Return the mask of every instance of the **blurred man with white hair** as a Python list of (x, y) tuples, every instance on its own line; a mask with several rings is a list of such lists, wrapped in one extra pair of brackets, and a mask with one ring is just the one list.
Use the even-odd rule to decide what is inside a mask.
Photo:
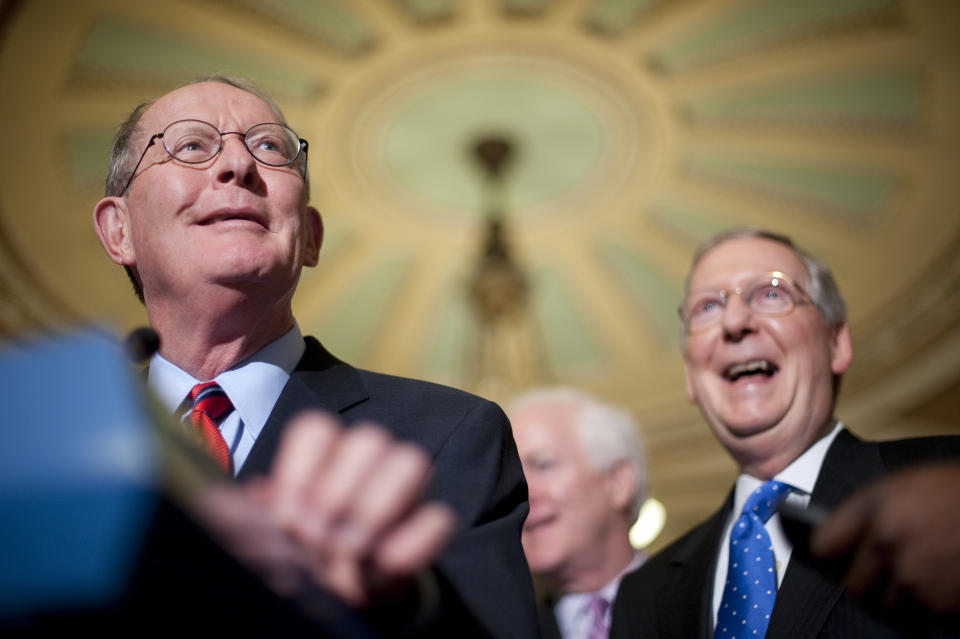
[(534, 390), (516, 399), (509, 413), (529, 490), (530, 512), (523, 527), (522, 544), (531, 570), (545, 591), (541, 599), (541, 630), (544, 638), (600, 639), (608, 636), (612, 604), (622, 576), (641, 565), (643, 557), (632, 548), (627, 535), (646, 497), (645, 462), (637, 423), (630, 414), (571, 387)]

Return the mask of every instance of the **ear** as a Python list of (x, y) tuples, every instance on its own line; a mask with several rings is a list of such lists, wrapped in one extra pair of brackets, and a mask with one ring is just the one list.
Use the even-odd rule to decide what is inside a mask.
[(125, 200), (121, 197), (105, 197), (96, 204), (93, 213), (94, 228), (101, 244), (111, 259), (118, 264), (130, 266), (135, 266), (136, 262), (133, 246), (130, 240), (130, 225), (129, 214)]
[(632, 500), (636, 482), (636, 467), (627, 460), (620, 460), (607, 470), (605, 480), (608, 500), (612, 508), (618, 512), (624, 512)]
[(834, 375), (839, 375), (844, 373), (851, 364), (853, 355), (852, 348), (852, 343), (848, 324), (845, 321), (834, 329), (831, 347), (831, 369)]
[(304, 232), (306, 241), (304, 263), (305, 266), (313, 267), (317, 265), (324, 235), (324, 231), (322, 219), (318, 211), (313, 206), (308, 206), (306, 210), (306, 215)]

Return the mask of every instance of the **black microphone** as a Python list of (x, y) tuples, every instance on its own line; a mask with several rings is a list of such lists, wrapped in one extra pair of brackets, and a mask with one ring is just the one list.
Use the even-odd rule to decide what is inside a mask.
[(160, 341), (158, 334), (151, 327), (139, 327), (130, 332), (124, 342), (124, 348), (128, 356), (132, 361), (137, 363), (142, 362), (150, 358), (159, 349)]

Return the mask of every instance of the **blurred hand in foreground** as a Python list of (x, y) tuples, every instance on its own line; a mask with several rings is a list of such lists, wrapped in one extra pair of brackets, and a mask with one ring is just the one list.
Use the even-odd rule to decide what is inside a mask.
[(960, 463), (942, 463), (905, 470), (872, 483), (860, 490), (838, 508), (814, 533), (811, 539), (811, 551), (823, 559), (846, 562), (843, 580), (850, 593), (872, 604), (888, 607), (917, 604), (933, 613), (949, 615), (960, 614)]
[(196, 504), (201, 517), (214, 530), (228, 550), (265, 579), (268, 585), (282, 595), (295, 597), (306, 581), (331, 591), (352, 607), (365, 608), (380, 594), (398, 589), (429, 567), (449, 541), (455, 526), (454, 512), (444, 504), (423, 501), (422, 493), (430, 472), (430, 458), (417, 446), (395, 440), (387, 431), (374, 424), (358, 424), (345, 430), (333, 416), (312, 410), (296, 417), (286, 428), (270, 476), (239, 487), (228, 483), (210, 488)]

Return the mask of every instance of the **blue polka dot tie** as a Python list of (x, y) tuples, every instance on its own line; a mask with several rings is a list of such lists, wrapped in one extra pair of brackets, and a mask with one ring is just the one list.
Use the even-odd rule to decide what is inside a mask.
[(760, 486), (749, 496), (739, 517), (735, 522), (730, 537), (730, 549), (728, 570), (714, 634), (715, 639), (751, 639), (764, 637), (776, 597), (776, 572), (774, 555), (770, 539), (764, 525), (791, 489), (787, 484), (771, 480)]

